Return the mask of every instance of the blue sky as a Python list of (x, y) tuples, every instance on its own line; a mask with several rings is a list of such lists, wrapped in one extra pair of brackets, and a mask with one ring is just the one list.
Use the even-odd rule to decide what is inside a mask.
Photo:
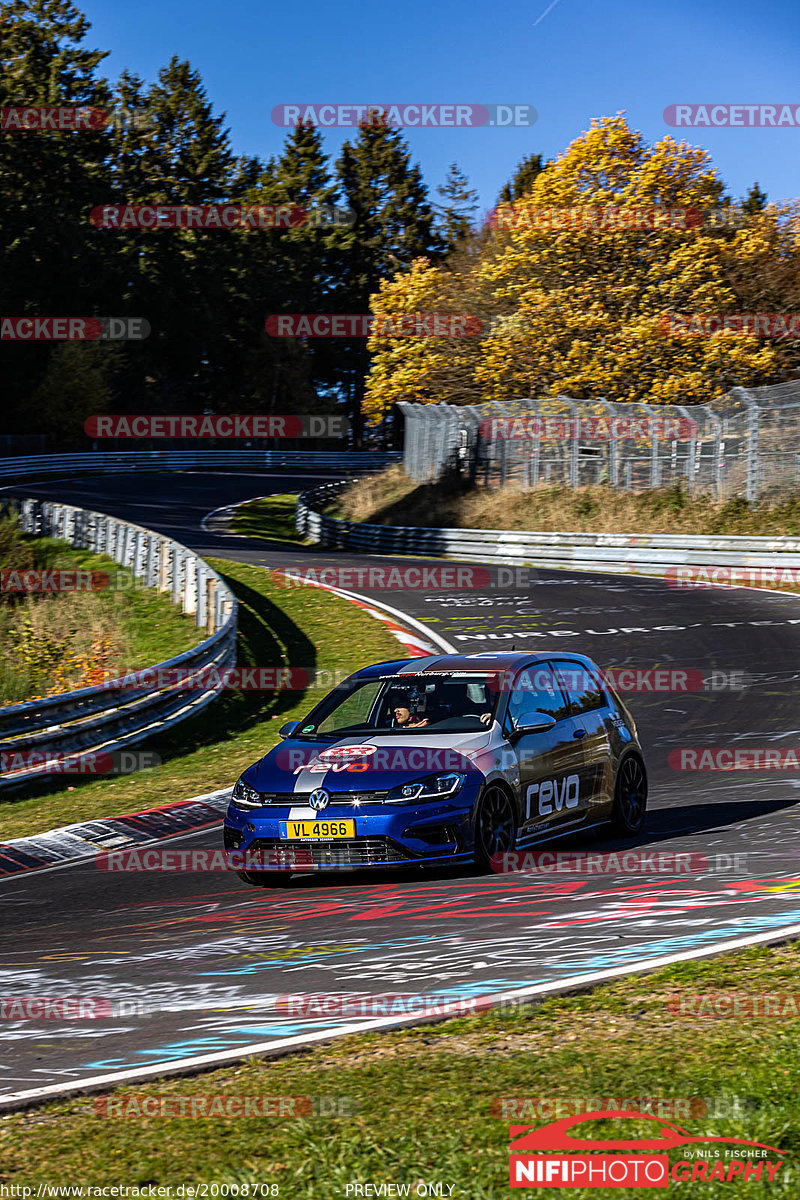
[[(672, 0), (666, 5), (647, 0), (539, 0), (495, 0), (494, 6), (445, 0), (406, 0), (402, 3), (308, 0), (285, 4), (240, 0), (227, 4), (201, 0), (75, 0), (92, 23), (89, 44), (113, 51), (104, 68), (112, 78), (126, 67), (150, 81), (174, 53), (199, 69), (217, 113), (225, 111), (235, 152), (267, 156), (279, 152), (286, 133), (271, 122), (271, 109), (281, 103), (528, 103), (537, 108), (538, 122), (530, 129), (429, 129), (404, 131), (431, 190), (444, 179), (449, 163), (456, 161), (479, 193), (482, 211), (488, 208), (520, 159), (533, 151), (551, 158), (588, 127), (592, 118), (623, 110), (650, 143), (671, 132), (662, 111), (672, 103), (767, 103), (800, 105), (800, 6), (796, 0)], [(679, 136), (705, 147), (734, 197), (744, 194), (755, 179), (773, 200), (797, 196), (800, 128), (691, 129)], [(352, 130), (326, 131), (325, 148), (333, 157)]]

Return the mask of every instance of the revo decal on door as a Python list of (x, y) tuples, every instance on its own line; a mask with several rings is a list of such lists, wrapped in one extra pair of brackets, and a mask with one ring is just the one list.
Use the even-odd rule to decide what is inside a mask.
[(558, 780), (545, 780), (540, 783), (531, 784), (527, 790), (527, 820), (531, 819), (534, 800), (538, 792), (538, 814), (544, 816), (553, 814), (553, 804), (559, 813), (564, 808), (571, 809), (577, 807), (579, 803), (579, 791), (580, 783), (578, 774), (573, 774), (562, 778), (560, 785)]

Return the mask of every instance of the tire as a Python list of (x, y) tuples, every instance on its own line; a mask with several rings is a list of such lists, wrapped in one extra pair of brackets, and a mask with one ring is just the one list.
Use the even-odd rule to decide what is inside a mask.
[(616, 833), (627, 836), (639, 833), (645, 823), (648, 786), (644, 763), (638, 754), (628, 754), (619, 765), (615, 782), (614, 797), (610, 824)]
[(283, 887), (290, 886), (292, 876), (292, 872), (274, 871), (239, 871), (235, 872), (242, 881), (252, 886), (263, 887)]
[(507, 852), (513, 851), (516, 844), (517, 828), (517, 819), (513, 801), (506, 789), (496, 784), (490, 784), (480, 798), (476, 811), (474, 837), (474, 856), (477, 866), (482, 869), (498, 869), (497, 865), (493, 865), (493, 859)]

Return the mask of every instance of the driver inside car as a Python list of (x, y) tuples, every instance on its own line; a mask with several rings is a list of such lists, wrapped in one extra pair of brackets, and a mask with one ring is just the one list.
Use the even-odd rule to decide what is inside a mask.
[(412, 702), (408, 693), (395, 688), (390, 695), (390, 711), (393, 717), (392, 728), (415, 728), (428, 726), (428, 719), (420, 716), (418, 712), (412, 713)]

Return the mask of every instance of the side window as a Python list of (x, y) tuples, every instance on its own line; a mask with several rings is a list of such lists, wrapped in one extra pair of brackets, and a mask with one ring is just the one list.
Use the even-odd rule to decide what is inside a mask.
[(568, 708), (562, 691), (552, 669), (549, 664), (543, 663), (527, 668), (519, 674), (514, 682), (509, 701), (508, 716), (511, 723), (515, 728), (520, 716), (538, 712), (551, 716), (557, 721), (567, 716)]
[(601, 686), (594, 673), (580, 663), (563, 661), (554, 664), (559, 678), (568, 696), (572, 715), (579, 715), (602, 707), (607, 702)]

